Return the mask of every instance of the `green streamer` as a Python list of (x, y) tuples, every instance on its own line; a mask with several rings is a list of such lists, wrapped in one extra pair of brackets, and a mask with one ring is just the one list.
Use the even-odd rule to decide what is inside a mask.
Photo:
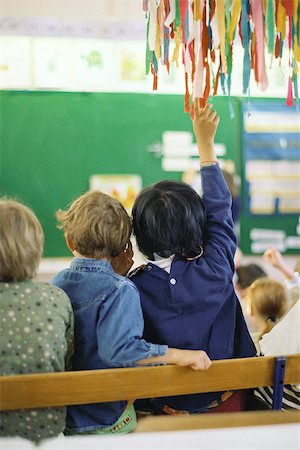
[[(175, 28), (176, 30), (181, 23), (180, 16), (179, 0), (176, 0), (175, 3), (175, 20), (174, 22)], [(182, 24), (182, 28), (184, 25), (185, 24)]]
[(267, 20), (268, 40), (268, 52), (272, 54), (273, 54), (274, 47), (275, 41), (275, 26), (274, 11), (274, 7), (273, 0), (268, 0), (267, 7)]

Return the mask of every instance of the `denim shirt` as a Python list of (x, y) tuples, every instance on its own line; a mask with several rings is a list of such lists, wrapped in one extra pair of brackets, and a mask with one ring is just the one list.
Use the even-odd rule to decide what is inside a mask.
[[(142, 339), (144, 324), (139, 293), (133, 283), (128, 279), (115, 273), (108, 261), (89, 258), (74, 258), (69, 269), (64, 270), (55, 276), (52, 283), (65, 291), (69, 297), (74, 311), (75, 319), (74, 354), (72, 364), (72, 370), (88, 370), (135, 366), (138, 360), (165, 354), (168, 346), (149, 343)], [(67, 428), (81, 432), (94, 430), (110, 426), (116, 422), (126, 407), (128, 401), (124, 401), (72, 406), (68, 407), (67, 418)]]

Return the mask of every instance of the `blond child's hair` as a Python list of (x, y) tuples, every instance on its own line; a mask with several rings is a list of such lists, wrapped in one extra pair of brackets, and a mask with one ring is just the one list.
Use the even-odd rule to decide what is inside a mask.
[(278, 320), (282, 318), (286, 313), (288, 309), (288, 299), (286, 291), (283, 285), (277, 281), (267, 277), (263, 277), (258, 279), (251, 284), (247, 292), (247, 301), (253, 315), (260, 316), (266, 323), (265, 327), (262, 331), (261, 336), (271, 330)]
[(59, 223), (59, 228), (63, 229), (65, 233), (71, 241), (76, 251), (83, 256), (99, 259), (110, 259), (116, 256), (124, 250), (130, 238), (132, 230), (131, 220), (126, 211), (119, 201), (100, 191), (89, 191), (75, 200), (66, 211), (58, 210), (56, 216)]
[(14, 281), (22, 281), (28, 279), (32, 279), (36, 274), (43, 251), (44, 236), (42, 228), (37, 218), (31, 209), (19, 202), (11, 199), (4, 198), (0, 198), (0, 280), (9, 282)]

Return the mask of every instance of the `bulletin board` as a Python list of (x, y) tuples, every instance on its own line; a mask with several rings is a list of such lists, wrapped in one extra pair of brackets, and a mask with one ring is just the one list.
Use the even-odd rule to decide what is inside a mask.
[(263, 252), (271, 243), (284, 253), (300, 253), (300, 227), (299, 223), (300, 203), (300, 132), (299, 113), (295, 107), (286, 107), (284, 103), (273, 102), (253, 101), (250, 105), (243, 104), (243, 162), (242, 166), (243, 182), (243, 211), (244, 219), (242, 225), (243, 241), (248, 244), (243, 248), (248, 252), (255, 254)]

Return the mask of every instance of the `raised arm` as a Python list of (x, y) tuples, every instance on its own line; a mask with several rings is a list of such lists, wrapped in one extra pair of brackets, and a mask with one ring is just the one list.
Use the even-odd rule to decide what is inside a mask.
[(203, 109), (200, 109), (199, 102), (197, 98), (195, 102), (195, 107), (193, 125), (194, 132), (197, 142), (200, 159), (200, 164), (211, 163), (216, 162), (216, 155), (214, 145), (214, 140), (218, 125), (220, 120), (215, 110), (213, 109), (211, 104), (207, 104)]
[(236, 238), (233, 229), (232, 213), (231, 210), (232, 200), (231, 195), (217, 162), (216, 152), (214, 146), (214, 139), (219, 122), (219, 118), (216, 113), (211, 104), (208, 104), (201, 110), (198, 102), (196, 102), (193, 126), (199, 152), (203, 195), (207, 210), (207, 222), (205, 243), (207, 246), (217, 244), (214, 249), (226, 255), (227, 261), (231, 266), (234, 271), (234, 256), (237, 246)]
[(275, 268), (279, 270), (284, 276), (287, 280), (292, 280), (295, 276), (295, 272), (291, 269), (288, 266), (285, 262), (279, 250), (272, 246), (270, 246), (265, 252), (264, 254), (264, 258)]

